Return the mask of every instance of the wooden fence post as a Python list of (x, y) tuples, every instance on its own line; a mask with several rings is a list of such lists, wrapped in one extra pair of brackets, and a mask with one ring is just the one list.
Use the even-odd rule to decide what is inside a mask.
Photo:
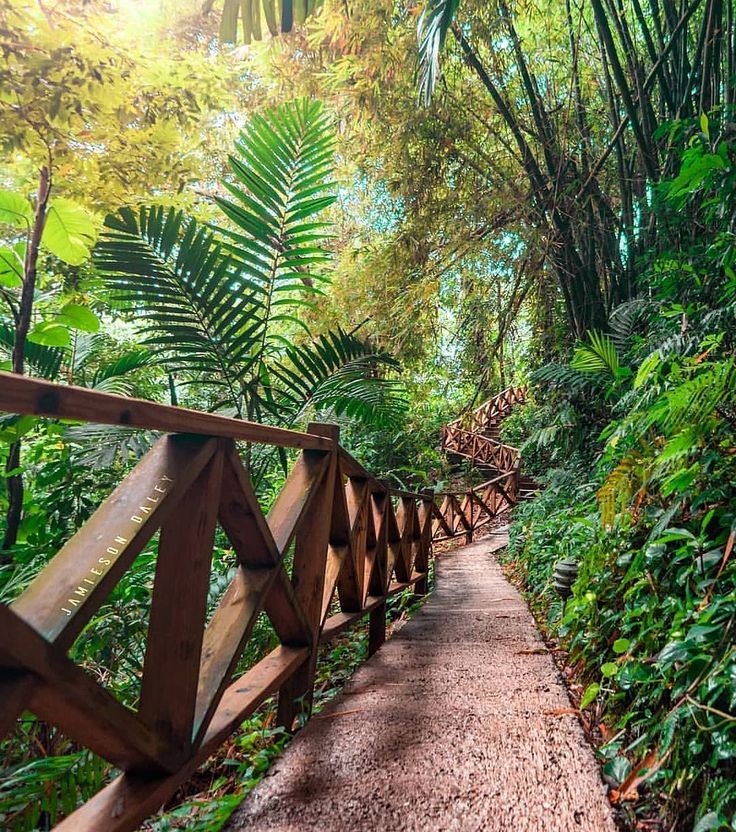
[(421, 507), (419, 513), (421, 540), (419, 556), (415, 565), (417, 572), (423, 572), (424, 576), (415, 584), (414, 595), (420, 597), (426, 595), (428, 590), (428, 571), (433, 537), (432, 520), (434, 500), (434, 490), (425, 488), (421, 493)]
[[(311, 711), (321, 621), (325, 574), (332, 516), (335, 480), (339, 450), (339, 426), (332, 424), (310, 423), (307, 429), (307, 433), (328, 438), (333, 441), (329, 466), (306, 517), (297, 530), (293, 562), (292, 581), (295, 595), (302, 609), (312, 636), (310, 654), (302, 667), (281, 687), (279, 695), (277, 722), (289, 731), (293, 730), (295, 718), (301, 714), (309, 715)], [(324, 453), (319, 451), (304, 451), (305, 454)]]
[(385, 641), (386, 631), (386, 604), (385, 601), (370, 612), (369, 619), (369, 656), (371, 656), (382, 646)]
[(469, 491), (466, 496), (466, 504), (469, 508), (468, 527), (465, 536), (465, 545), (471, 544), (473, 540), (474, 518), (474, 508), (472, 498), (472, 491)]

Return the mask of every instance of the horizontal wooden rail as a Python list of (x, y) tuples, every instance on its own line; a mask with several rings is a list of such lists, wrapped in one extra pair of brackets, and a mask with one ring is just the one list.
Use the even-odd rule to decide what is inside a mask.
[(0, 411), (111, 425), (173, 433), (186, 433), (230, 438), (234, 440), (303, 449), (332, 449), (330, 439), (285, 429), (151, 402), (72, 386), (65, 386), (46, 381), (23, 377), (0, 371)]
[[(434, 493), (393, 489), (373, 476), (340, 446), (336, 426), (313, 424), (303, 433), (0, 373), (0, 411), (162, 431), (153, 447), (11, 605), (0, 605), (0, 737), (12, 729), (21, 711), (28, 709), (121, 770), (122, 774), (59, 825), (62, 830), (131, 830), (156, 811), (236, 727), (270, 695), (278, 694), (278, 721), (291, 730), (304, 709), (309, 714), (319, 646), (367, 616), (369, 620), (369, 652), (374, 653), (385, 639), (386, 600), (411, 586), (417, 595), (425, 595), (433, 541), (462, 537), (472, 541), (473, 533), (510, 508), (518, 498), (518, 462), (492, 479), (466, 491)], [(157, 559), (138, 709), (132, 712), (67, 657), (68, 650), (157, 532)], [(302, 449), (267, 516), (262, 511), (235, 440)], [(218, 526), (227, 537), (238, 560), (235, 575), (208, 620), (212, 554)], [(235, 672), (260, 613), (266, 612), (280, 641), (280, 646), (238, 678)], [(291, 553), (291, 573), (285, 567), (286, 554)]]

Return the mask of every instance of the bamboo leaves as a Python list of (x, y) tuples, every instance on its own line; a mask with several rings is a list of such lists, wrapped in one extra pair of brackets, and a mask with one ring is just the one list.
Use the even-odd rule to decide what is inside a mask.
[(272, 36), (292, 31), (294, 23), (301, 24), (322, 5), (322, 0), (225, 0), (220, 25), (220, 37), (222, 41), (233, 43), (238, 40), (238, 24), (242, 23), (243, 42), (248, 45), (254, 40), (262, 40), (263, 32), (262, 20)]
[(459, 4), (459, 0), (428, 0), (419, 17), (417, 27), (418, 49), (418, 82), (420, 99), (426, 106), (430, 102), (438, 80), (440, 68), (439, 64), (440, 56), (449, 28), (456, 14)]

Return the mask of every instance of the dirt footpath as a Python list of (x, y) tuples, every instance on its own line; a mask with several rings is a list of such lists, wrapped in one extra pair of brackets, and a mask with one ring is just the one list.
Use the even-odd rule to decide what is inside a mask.
[(504, 532), (444, 555), (438, 559), (437, 588), (422, 609), (356, 673), (341, 695), (307, 725), (231, 820), (228, 830), (279, 830), (283, 832), (394, 832), (400, 830), (487, 830), (491, 832), (612, 832), (616, 829), (595, 760), (575, 716), (558, 712), (571, 706), (564, 685), (521, 596), (504, 578), (492, 551), (503, 547), (507, 540)]

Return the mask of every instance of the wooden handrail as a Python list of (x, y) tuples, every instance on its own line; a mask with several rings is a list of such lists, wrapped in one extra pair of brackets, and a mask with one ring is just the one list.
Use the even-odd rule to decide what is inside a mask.
[(495, 468), (500, 472), (510, 471), (518, 468), (520, 453), (518, 448), (501, 442), (488, 432), (498, 428), (500, 421), (508, 415), (515, 404), (522, 403), (527, 395), (525, 389), (520, 387), (510, 387), (481, 404), (478, 408), (446, 425), (442, 434), (442, 448), (445, 452), (465, 457), (475, 465), (479, 464)]
[(186, 433), (229, 438), (235, 440), (293, 448), (330, 450), (333, 446), (330, 439), (247, 421), (111, 394), (74, 386), (66, 386), (46, 381), (0, 372), (0, 411), (151, 430), (174, 433)]
[[(492, 479), (464, 491), (414, 492), (393, 488), (373, 476), (340, 445), (337, 426), (313, 424), (303, 433), (0, 372), (0, 411), (145, 429), (163, 432), (152, 448), (11, 605), (0, 604), (0, 673), (4, 695), (0, 703), (0, 738), (12, 728), (18, 715), (27, 708), (124, 772), (57, 827), (62, 830), (128, 832), (159, 808), (249, 714), (271, 695), (278, 692), (278, 721), (291, 730), (301, 708), (310, 709), (318, 647), (368, 615), (370, 654), (379, 648), (385, 638), (386, 600), (411, 586), (418, 596), (426, 593), (433, 542), (462, 536), (466, 540), (517, 502), (518, 452), (501, 445), (505, 469)], [(67, 651), (156, 532), (159, 539), (139, 708), (133, 713), (68, 658)], [(263, 514), (235, 441), (302, 449), (267, 517)], [(207, 623), (207, 601), (215, 528), (219, 522), (238, 560), (234, 578)], [(233, 675), (261, 611), (268, 615), (281, 644), (238, 679)], [(283, 565), (286, 552), (293, 552), (291, 575)]]
[(448, 424), (447, 428), (471, 426), (475, 432), (488, 429), (498, 418), (508, 414), (513, 405), (523, 403), (526, 396), (526, 389), (522, 387), (515, 387), (511, 386), (487, 400), (469, 413), (464, 414)]

